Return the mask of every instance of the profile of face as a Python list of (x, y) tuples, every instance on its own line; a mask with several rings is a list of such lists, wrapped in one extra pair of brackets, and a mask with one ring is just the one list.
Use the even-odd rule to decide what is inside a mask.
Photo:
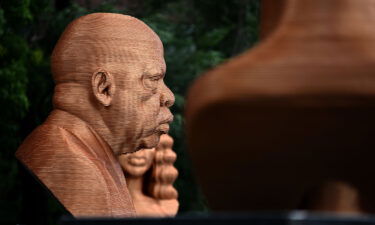
[(127, 143), (133, 143), (133, 146), (130, 146), (121, 153), (142, 149), (147, 149), (155, 147), (159, 141), (160, 135), (169, 132), (169, 123), (174, 119), (169, 109), (174, 104), (174, 96), (170, 90), (163, 81), (166, 70), (163, 54), (163, 48), (160, 40), (152, 45), (148, 46), (144, 43), (139, 47), (139, 51), (134, 53), (140, 61), (136, 62), (131, 66), (126, 66), (122, 69), (121, 74), (128, 74), (126, 79), (116, 87), (116, 94), (113, 101), (113, 108), (111, 118), (115, 117), (126, 122), (123, 127), (123, 134), (130, 139)]
[(123, 154), (118, 157), (120, 165), (121, 165), (127, 176), (136, 178), (144, 176), (144, 175), (151, 167), (154, 161), (155, 151), (154, 147), (153, 149), (143, 149), (133, 153)]
[[(99, 109), (104, 121), (112, 135), (112, 142), (114, 153), (117, 155), (142, 149), (148, 149), (156, 147), (161, 134), (167, 133), (169, 129), (169, 123), (174, 119), (169, 109), (174, 104), (174, 95), (166, 85), (163, 80), (166, 72), (166, 65), (164, 59), (164, 51), (162, 42), (156, 34), (144, 23), (134, 18), (128, 16), (120, 15), (110, 21), (111, 26), (106, 26), (114, 29), (108, 31), (113, 42), (109, 41), (105, 32), (103, 42), (107, 48), (100, 49), (104, 55), (108, 55), (112, 58), (104, 58), (102, 62), (98, 63), (99, 68), (92, 74), (92, 85), (94, 95), (100, 104)], [(97, 36), (97, 40), (100, 40), (100, 36)]]

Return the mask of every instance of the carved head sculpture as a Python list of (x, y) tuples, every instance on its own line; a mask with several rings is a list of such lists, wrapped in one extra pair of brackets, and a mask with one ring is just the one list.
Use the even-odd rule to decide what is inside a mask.
[(167, 135), (161, 135), (160, 142), (156, 149), (143, 149), (133, 153), (123, 154), (118, 157), (125, 174), (130, 192), (134, 203), (137, 214), (143, 216), (147, 215), (158, 216), (172, 216), (177, 213), (178, 205), (177, 199), (178, 195), (177, 190), (173, 187), (173, 183), (177, 177), (178, 171), (172, 166), (176, 159), (176, 154), (172, 151), (173, 139)]
[(56, 86), (53, 101), (55, 108), (67, 111), (83, 119), (97, 131), (109, 144), (116, 155), (126, 152), (131, 152), (138, 149), (156, 147), (160, 135), (167, 132), (169, 128), (168, 124), (173, 117), (168, 108), (174, 103), (174, 97), (163, 81), (166, 67), (163, 55), (163, 46), (158, 36), (146, 25), (141, 21), (132, 17), (118, 14), (102, 13), (95, 13), (80, 18), (72, 22), (63, 33), (54, 50), (52, 57), (52, 71)]
[(163, 46), (157, 35), (146, 25), (138, 19), (120, 14), (104, 13), (95, 13), (78, 18), (68, 25), (56, 45), (51, 58), (52, 73), (56, 85), (53, 99), (54, 109), (44, 123), (32, 132), (17, 151), (16, 156), (63, 205), (73, 216), (118, 217), (134, 216), (135, 212), (122, 170), (117, 159), (117, 155), (145, 148), (153, 148), (157, 146), (161, 134), (169, 132), (169, 124), (173, 117), (169, 109), (174, 102), (174, 96), (163, 82), (166, 66), (163, 57)]

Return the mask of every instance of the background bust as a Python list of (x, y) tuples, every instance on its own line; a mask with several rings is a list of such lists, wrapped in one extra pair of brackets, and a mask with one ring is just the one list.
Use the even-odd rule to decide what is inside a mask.
[(175, 216), (178, 210), (179, 204), (178, 199), (177, 201), (178, 194), (173, 184), (178, 175), (178, 170), (172, 165), (176, 160), (176, 153), (172, 150), (173, 140), (169, 135), (165, 134), (161, 136), (160, 141), (157, 147), (152, 149), (143, 149), (133, 153), (123, 154), (119, 156), (119, 161), (124, 171), (126, 178), (128, 187), (138, 216)]
[(132, 17), (118, 14), (102, 13), (95, 13), (80, 18), (69, 24), (57, 43), (52, 56), (52, 71), (56, 86), (53, 99), (54, 109), (44, 123), (31, 133), (18, 150), (16, 154), (18, 159), (31, 171), (74, 216), (102, 216), (117, 217), (134, 215), (134, 210), (121, 169), (115, 156), (143, 148), (151, 148), (157, 145), (160, 135), (167, 132), (173, 117), (168, 108), (174, 103), (174, 97), (163, 81), (166, 68), (163, 56), (163, 46), (157, 35), (144, 23)]

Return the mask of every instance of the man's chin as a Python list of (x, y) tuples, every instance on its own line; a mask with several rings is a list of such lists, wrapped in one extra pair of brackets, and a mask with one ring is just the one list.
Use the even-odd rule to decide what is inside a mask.
[(143, 137), (138, 148), (137, 149), (137, 150), (144, 149), (148, 149), (155, 148), (158, 144), (160, 139), (160, 135), (156, 133), (156, 134), (151, 135), (144, 138)]

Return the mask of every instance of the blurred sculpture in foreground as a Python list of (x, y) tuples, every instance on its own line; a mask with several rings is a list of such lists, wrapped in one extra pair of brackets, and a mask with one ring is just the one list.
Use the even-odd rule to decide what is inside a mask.
[[(375, 20), (375, 0), (354, 0), (262, 0), (262, 10), (268, 17), (262, 16), (262, 36), (266, 38), (252, 49), (230, 60), (199, 77), (190, 89), (186, 106), (186, 119), (188, 144), (197, 175), (211, 209), (227, 211), (266, 210), (292, 210), (298, 207), (306, 193), (314, 187), (333, 181), (343, 182), (349, 186), (334, 186), (343, 191), (340, 199), (350, 202), (351, 195), (350, 186), (358, 195), (359, 212), (375, 213), (375, 181), (373, 177), (375, 118), (375, 31), (373, 27)], [(214, 158), (216, 166), (207, 164)], [(247, 179), (239, 174), (246, 174)]]
[(135, 216), (134, 207), (127, 189), (122, 169), (117, 160), (118, 155), (144, 148), (153, 148), (158, 144), (160, 135), (168, 131), (172, 116), (168, 108), (174, 103), (174, 97), (163, 81), (166, 67), (163, 55), (163, 46), (159, 38), (149, 27), (139, 20), (125, 15), (105, 13), (96, 13), (81, 17), (69, 24), (56, 45), (52, 57), (52, 73), (56, 85), (53, 100), (54, 109), (45, 122), (31, 133), (17, 151), (16, 156), (29, 171), (35, 175), (64, 206), (73, 216), (118, 217)]
[(129, 191), (132, 197), (136, 212), (138, 216), (174, 216), (177, 212), (179, 204), (177, 200), (178, 194), (176, 190), (173, 186), (173, 183), (177, 177), (178, 172), (173, 165), (176, 159), (176, 154), (172, 151), (173, 139), (166, 134), (161, 136), (160, 141), (156, 149), (143, 149), (133, 153), (129, 153), (120, 155), (119, 158), (120, 163), (124, 171)]
[(324, 212), (344, 213), (351, 214), (358, 214), (365, 213), (361, 205), (360, 194), (358, 189), (347, 183), (338, 181), (330, 181), (316, 187), (306, 194), (304, 200), (301, 205), (300, 209)]

